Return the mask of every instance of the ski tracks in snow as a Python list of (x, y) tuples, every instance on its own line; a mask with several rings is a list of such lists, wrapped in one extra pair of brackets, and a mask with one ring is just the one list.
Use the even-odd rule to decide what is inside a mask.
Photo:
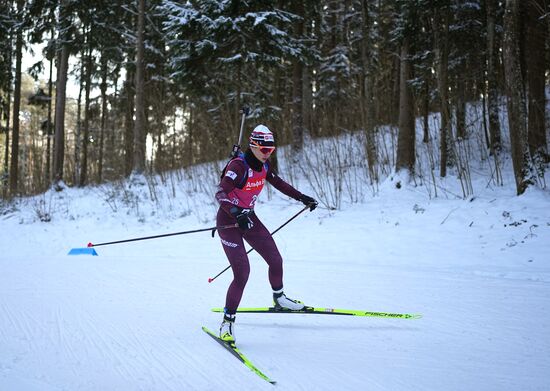
[(38, 262), (30, 261), (28, 270), (12, 271), (11, 279), (0, 277), (0, 390), (145, 390), (220, 389), (223, 385), (223, 379), (213, 381), (200, 357), (197, 344), (204, 343), (201, 339), (189, 337), (198, 325), (186, 321), (173, 301), (178, 292), (149, 280), (156, 277), (132, 275), (130, 268), (124, 273), (116, 270), (101, 270), (101, 263), (90, 265), (85, 262), (75, 263), (72, 258), (59, 267), (43, 266), (52, 259), (42, 259)]

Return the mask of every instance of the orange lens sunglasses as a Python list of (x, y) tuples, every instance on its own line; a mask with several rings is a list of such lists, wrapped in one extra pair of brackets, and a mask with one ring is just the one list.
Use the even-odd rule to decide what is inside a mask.
[(264, 154), (269, 154), (273, 152), (276, 148), (275, 146), (262, 146), (254, 141), (251, 141), (252, 147), (254, 147), (259, 148), (260, 152), (261, 152)]

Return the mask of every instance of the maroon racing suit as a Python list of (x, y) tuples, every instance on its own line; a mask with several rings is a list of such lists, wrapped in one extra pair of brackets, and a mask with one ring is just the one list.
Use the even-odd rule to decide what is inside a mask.
[[(278, 176), (271, 168), (269, 162), (263, 163), (256, 158), (251, 151), (247, 150), (245, 154), (230, 161), (225, 170), (216, 193), (216, 198), (220, 205), (217, 215), (217, 226), (223, 226), (237, 223), (236, 218), (231, 212), (231, 208), (253, 209), (256, 200), (266, 180), (278, 190), (289, 197), (299, 200), (302, 194)], [(283, 273), (282, 258), (270, 233), (253, 211), (250, 216), (254, 226), (246, 231), (236, 227), (218, 231), (222, 245), (233, 271), (234, 278), (229, 287), (226, 295), (225, 312), (229, 314), (234, 314), (239, 306), (250, 272), (249, 260), (243, 242), (243, 238), (262, 256), (269, 266), (269, 280), (273, 290), (280, 290), (283, 286)]]

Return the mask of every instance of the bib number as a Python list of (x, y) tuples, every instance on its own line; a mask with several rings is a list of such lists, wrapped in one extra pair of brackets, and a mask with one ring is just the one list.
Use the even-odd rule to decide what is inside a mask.
[(258, 199), (258, 195), (253, 195), (252, 199), (249, 205), (251, 206), (249, 207), (253, 207), (254, 206), (257, 199)]

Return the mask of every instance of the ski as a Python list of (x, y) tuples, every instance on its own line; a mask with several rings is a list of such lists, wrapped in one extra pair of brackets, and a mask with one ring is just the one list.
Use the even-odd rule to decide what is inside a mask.
[(234, 342), (226, 342), (221, 339), (214, 333), (207, 328), (203, 326), (202, 329), (205, 332), (225, 348), (234, 356), (252, 371), (260, 377), (270, 383), (275, 384), (276, 382), (272, 380), (251, 363), (251, 362), (237, 347)]
[[(359, 316), (368, 317), (390, 318), (411, 319), (418, 319), (423, 316), (419, 314), (395, 313), (381, 312), (377, 312), (358, 310), (335, 309), (329, 308), (316, 308), (307, 306), (301, 310), (290, 310), (273, 307), (245, 308), (240, 308), (236, 311), (239, 313), (275, 313), (312, 314), (335, 315)], [(213, 308), (212, 312), (223, 312), (223, 308)]]

